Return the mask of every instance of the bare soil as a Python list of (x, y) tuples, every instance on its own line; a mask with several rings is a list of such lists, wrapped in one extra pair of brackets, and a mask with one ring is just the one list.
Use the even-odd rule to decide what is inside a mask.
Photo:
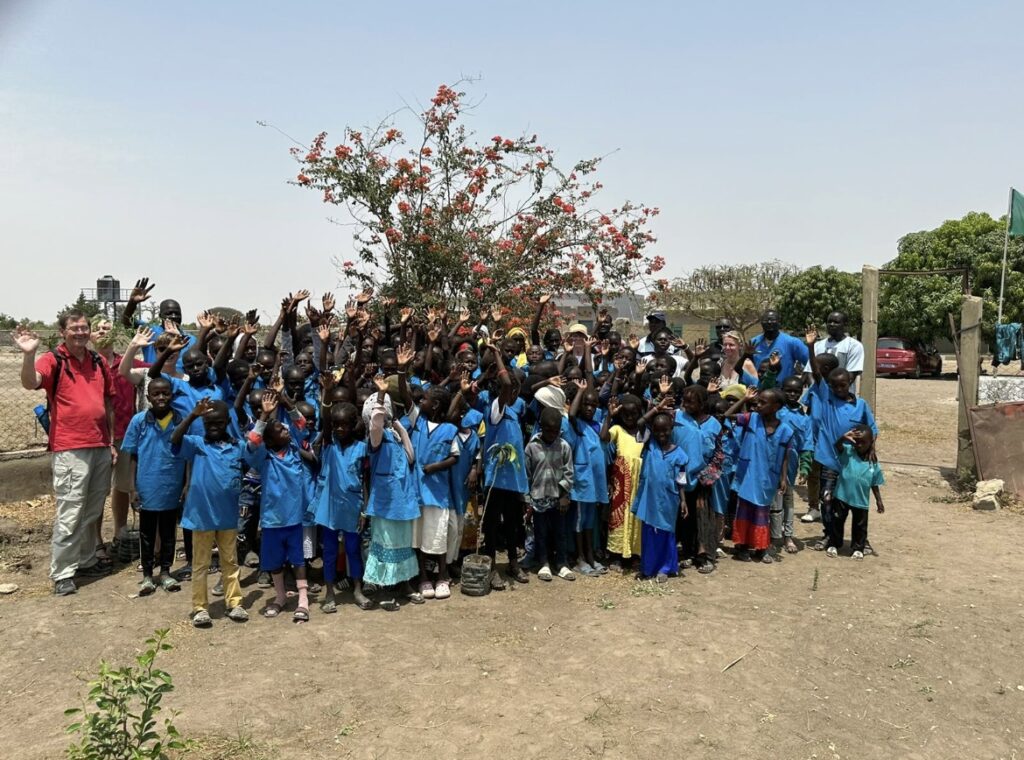
[[(462, 596), (392, 613), (359, 611), (347, 603), (332, 617), (314, 609), (307, 625), (257, 617), (241, 626), (222, 619), (223, 604), (213, 604), (214, 629), (196, 632), (187, 624), (188, 591), (136, 599), (138, 574), (129, 566), (65, 599), (53, 598), (46, 580), (50, 500), (0, 506), (0, 582), (17, 582), (22, 589), (0, 601), (0, 755), (13, 758), (57, 758), (65, 745), (63, 709), (77, 704), (100, 659), (127, 662), (154, 628), (169, 627), (174, 648), (162, 659), (176, 686), (166, 705), (181, 711), (177, 726), (196, 743), (187, 756), (202, 758), (390, 757), (432, 756), (614, 758), (749, 756), (766, 750), (781, 758), (1013, 758), (1024, 755), (1024, 661), (1018, 656), (1024, 606), (1021, 578), (1024, 522), (1014, 510), (980, 514), (953, 498), (949, 483), (955, 451), (955, 380), (882, 380), (878, 393), (887, 512), (871, 516), (871, 538), (880, 555), (860, 562), (805, 550), (772, 567), (725, 561), (708, 578), (692, 573), (661, 588), (622, 577), (541, 582), (481, 598)], [(245, 602), (255, 612), (268, 595), (248, 579)], [(818, 526), (799, 526), (800, 537), (812, 538)]]

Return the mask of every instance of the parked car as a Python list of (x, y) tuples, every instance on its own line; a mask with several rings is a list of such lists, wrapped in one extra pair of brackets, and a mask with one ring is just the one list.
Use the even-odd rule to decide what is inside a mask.
[(933, 345), (894, 337), (878, 338), (876, 353), (876, 369), (878, 375), (902, 375), (918, 378), (925, 374), (938, 378), (942, 373), (942, 357)]

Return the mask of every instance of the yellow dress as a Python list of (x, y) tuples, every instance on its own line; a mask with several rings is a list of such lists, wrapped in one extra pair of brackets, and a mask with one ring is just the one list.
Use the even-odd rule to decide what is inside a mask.
[(610, 502), (611, 508), (608, 529), (608, 552), (619, 554), (624, 558), (639, 556), (641, 548), (641, 523), (634, 515), (631, 508), (637, 493), (642, 463), (643, 444), (620, 426), (614, 425), (609, 430), (610, 442), (615, 447), (616, 455), (612, 468), (612, 475), (609, 480)]

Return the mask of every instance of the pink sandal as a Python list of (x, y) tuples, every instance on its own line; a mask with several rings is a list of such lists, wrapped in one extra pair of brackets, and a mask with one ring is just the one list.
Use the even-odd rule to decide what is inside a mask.
[(451, 594), (449, 582), (444, 581), (439, 581), (436, 586), (435, 593), (435, 599), (445, 599), (450, 598)]
[(420, 582), (419, 589), (420, 595), (425, 599), (431, 599), (435, 598), (436, 594), (433, 584), (428, 581)]

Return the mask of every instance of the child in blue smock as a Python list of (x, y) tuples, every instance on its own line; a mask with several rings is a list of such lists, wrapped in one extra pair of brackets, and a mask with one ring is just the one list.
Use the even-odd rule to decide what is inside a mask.
[[(249, 618), (243, 607), (236, 553), (240, 485), (244, 466), (245, 444), (228, 436), (228, 407), (224, 402), (202, 399), (176, 427), (171, 436), (172, 450), (181, 460), (192, 463), (190, 482), (181, 519), (182, 528), (193, 531), (192, 622), (195, 627), (209, 627), (212, 623), (208, 610), (207, 578), (214, 543), (218, 545), (222, 580), (228, 618), (241, 623)], [(202, 436), (188, 434), (189, 429), (201, 418), (204, 429)]]
[[(688, 461), (687, 483), (684, 489), (687, 500), (687, 515), (679, 520), (685, 565), (695, 564), (700, 574), (708, 574), (714, 571), (717, 565), (718, 531), (715, 515), (710, 504), (711, 489), (700, 482), (700, 474), (711, 461), (715, 451), (715, 444), (722, 425), (708, 411), (708, 391), (701, 384), (685, 387), (682, 394), (682, 409), (676, 410), (673, 437), (673, 441), (685, 451)], [(662, 378), (663, 387), (667, 378)]]
[(458, 543), (448, 555), (449, 573), (456, 567), (464, 531), (467, 512), (475, 501), (480, 472), (479, 457), (481, 442), (480, 432), (484, 417), (480, 411), (470, 408), (465, 398), (472, 392), (472, 382), (468, 371), (463, 371), (459, 390), (453, 397), (449, 412), (449, 419), (458, 425), (456, 441), (459, 448), (458, 460), (451, 470), (452, 508), (456, 516), (459, 539)]
[(301, 431), (305, 426), (306, 420), (290, 401), (272, 390), (264, 390), (261, 401), (261, 416), (248, 436), (246, 462), (259, 473), (262, 490), (260, 524), (262, 536), (261, 540), (260, 569), (271, 574), (276, 598), (267, 604), (263, 615), (270, 618), (279, 616), (286, 602), (284, 566), (290, 564), (296, 579), (298, 602), (292, 618), (297, 622), (309, 621), (308, 585), (303, 547), (303, 520), (312, 497), (312, 479), (303, 458), (315, 455), (301, 449), (291, 435), (290, 429), (277, 418), (278, 405), (283, 398), (294, 425)]
[(599, 432), (603, 421), (603, 414), (599, 417), (599, 397), (596, 391), (577, 380), (577, 392), (570, 407), (567, 429), (563, 435), (574, 451), (574, 477), (571, 497), (575, 504), (575, 519), (574, 530), (578, 560), (574, 571), (589, 576), (607, 574), (607, 568), (596, 559), (594, 551), (594, 533), (596, 528), (599, 505), (607, 505), (608, 498), (607, 470), (604, 445), (601, 441)]
[[(824, 407), (824, 403), (830, 392), (827, 379), (830, 372), (839, 366), (837, 356), (826, 353), (812, 357), (805, 371), (805, 376), (810, 375), (812, 379), (804, 395), (802, 401), (811, 420), (811, 430), (815, 441), (817, 438), (821, 415)], [(812, 463), (807, 485), (808, 493), (808, 510), (801, 518), (801, 522), (809, 523), (822, 520), (821, 507), (821, 465), (812, 458)]]
[[(524, 462), (524, 448), (521, 422), (525, 409), (524, 401), (518, 397), (522, 374), (515, 370), (509, 371), (505, 367), (499, 350), (491, 343), (486, 343), (497, 368), (497, 390), (485, 413), (486, 430), (483, 445), (483, 466), (486, 509), (483, 519), (484, 544), (483, 552), (492, 559), (492, 569), (500, 538), (508, 555), (508, 577), (520, 583), (528, 583), (528, 576), (519, 566), (517, 548), (522, 544), (523, 522), (523, 500), (529, 489)], [(491, 573), (490, 584), (493, 590), (503, 590), (507, 586), (495, 568)]]
[[(416, 496), (421, 512), (414, 525), (413, 547), (418, 550), (419, 570), (419, 593), (426, 599), (447, 599), (451, 596), (447, 557), (458, 549), (459, 534), (457, 514), (452, 508), (451, 470), (459, 459), (459, 447), (456, 441), (458, 431), (455, 425), (446, 421), (451, 401), (449, 393), (442, 386), (428, 388), (409, 415), (410, 437), (416, 460)], [(428, 575), (428, 565), (431, 561), (436, 564), (438, 575), (436, 588)]]
[(835, 446), (837, 441), (858, 424), (866, 424), (877, 438), (878, 430), (871, 409), (864, 400), (857, 397), (851, 392), (852, 377), (848, 371), (842, 368), (837, 368), (828, 374), (828, 392), (815, 397), (816, 421), (814, 460), (821, 468), (820, 483), (820, 501), (821, 517), (826, 535), (825, 539), (816, 543), (814, 548), (819, 551), (826, 548), (831, 516), (831, 501), (840, 466)]
[(411, 442), (404, 428), (394, 422), (386, 377), (378, 376), (373, 379), (378, 391), (364, 401), (363, 419), (368, 431), (370, 466), (369, 494), (365, 512), (371, 521), (371, 542), (364, 570), (364, 582), (390, 589), (392, 593), (379, 604), (385, 611), (396, 611), (400, 609), (394, 594), (399, 589), (412, 603), (423, 604), (423, 596), (409, 586), (408, 581), (419, 574), (419, 566), (413, 546), (413, 524), (420, 513), (413, 472), (415, 457)]
[[(792, 376), (783, 380), (781, 387), (786, 402), (778, 413), (779, 419), (790, 425), (794, 431), (793, 442), (793, 455), (788, 458), (788, 476), (790, 484), (802, 485), (806, 483), (813, 458), (814, 444), (813, 421), (800, 404), (800, 399), (803, 392), (803, 379), (798, 376)], [(797, 549), (794, 539), (794, 495), (795, 489), (787, 488), (781, 499), (774, 502), (771, 511), (771, 535), (776, 551), (783, 545), (787, 553), (796, 553)]]
[(687, 508), (685, 494), (688, 460), (686, 453), (673, 442), (674, 417), (660, 411), (653, 419), (649, 439), (644, 447), (638, 492), (631, 509), (641, 524), (641, 553), (639, 578), (644, 579), (655, 578), (660, 584), (679, 574), (679, 567), (675, 531), (678, 515), (686, 516)]
[(777, 414), (783, 403), (782, 393), (776, 389), (758, 390), (752, 387), (747, 390), (746, 398), (734, 405), (729, 414), (734, 414), (745, 401), (751, 404), (752, 413), (735, 416), (736, 426), (742, 430), (742, 440), (735, 480), (737, 488), (737, 510), (733, 525), (732, 539), (736, 548), (736, 557), (742, 561), (753, 559), (769, 564), (775, 561), (770, 549), (770, 508), (778, 492), (784, 492), (788, 488), (787, 463), (793, 431), (789, 425), (779, 420)]
[[(122, 454), (131, 457), (132, 479), (131, 503), (138, 503), (141, 558), (143, 577), (139, 592), (139, 597), (153, 594), (158, 583), (165, 591), (177, 591), (180, 587), (179, 583), (170, 573), (174, 555), (178, 508), (185, 477), (185, 462), (173, 454), (170, 438), (181, 419), (170, 406), (172, 394), (171, 384), (163, 377), (150, 380), (146, 393), (151, 409), (135, 414), (127, 428), (121, 447)], [(160, 575), (158, 581), (154, 576), (154, 545), (158, 535), (160, 542)]]
[(359, 421), (358, 411), (353, 404), (345, 402), (334, 402), (324, 405), (325, 421), (320, 458), (320, 471), (311, 505), (315, 522), (322, 528), (325, 600), (320, 609), (326, 613), (336, 612), (335, 586), (340, 539), (344, 542), (347, 573), (353, 587), (354, 600), (361, 609), (371, 609), (372, 603), (365, 595), (362, 588), (363, 566), (361, 547), (362, 509), (366, 493), (369, 450), (365, 441), (356, 438), (355, 431)]
[(879, 487), (884, 484), (884, 477), (880, 466), (874, 456), (874, 433), (868, 425), (858, 424), (838, 441), (836, 447), (840, 468), (833, 499), (833, 513), (827, 554), (831, 557), (838, 557), (838, 550), (842, 548), (847, 514), (852, 517), (851, 538), (852, 558), (863, 559), (868, 538), (868, 521), (871, 493), (874, 497), (878, 513), (884, 513), (884, 506)]

